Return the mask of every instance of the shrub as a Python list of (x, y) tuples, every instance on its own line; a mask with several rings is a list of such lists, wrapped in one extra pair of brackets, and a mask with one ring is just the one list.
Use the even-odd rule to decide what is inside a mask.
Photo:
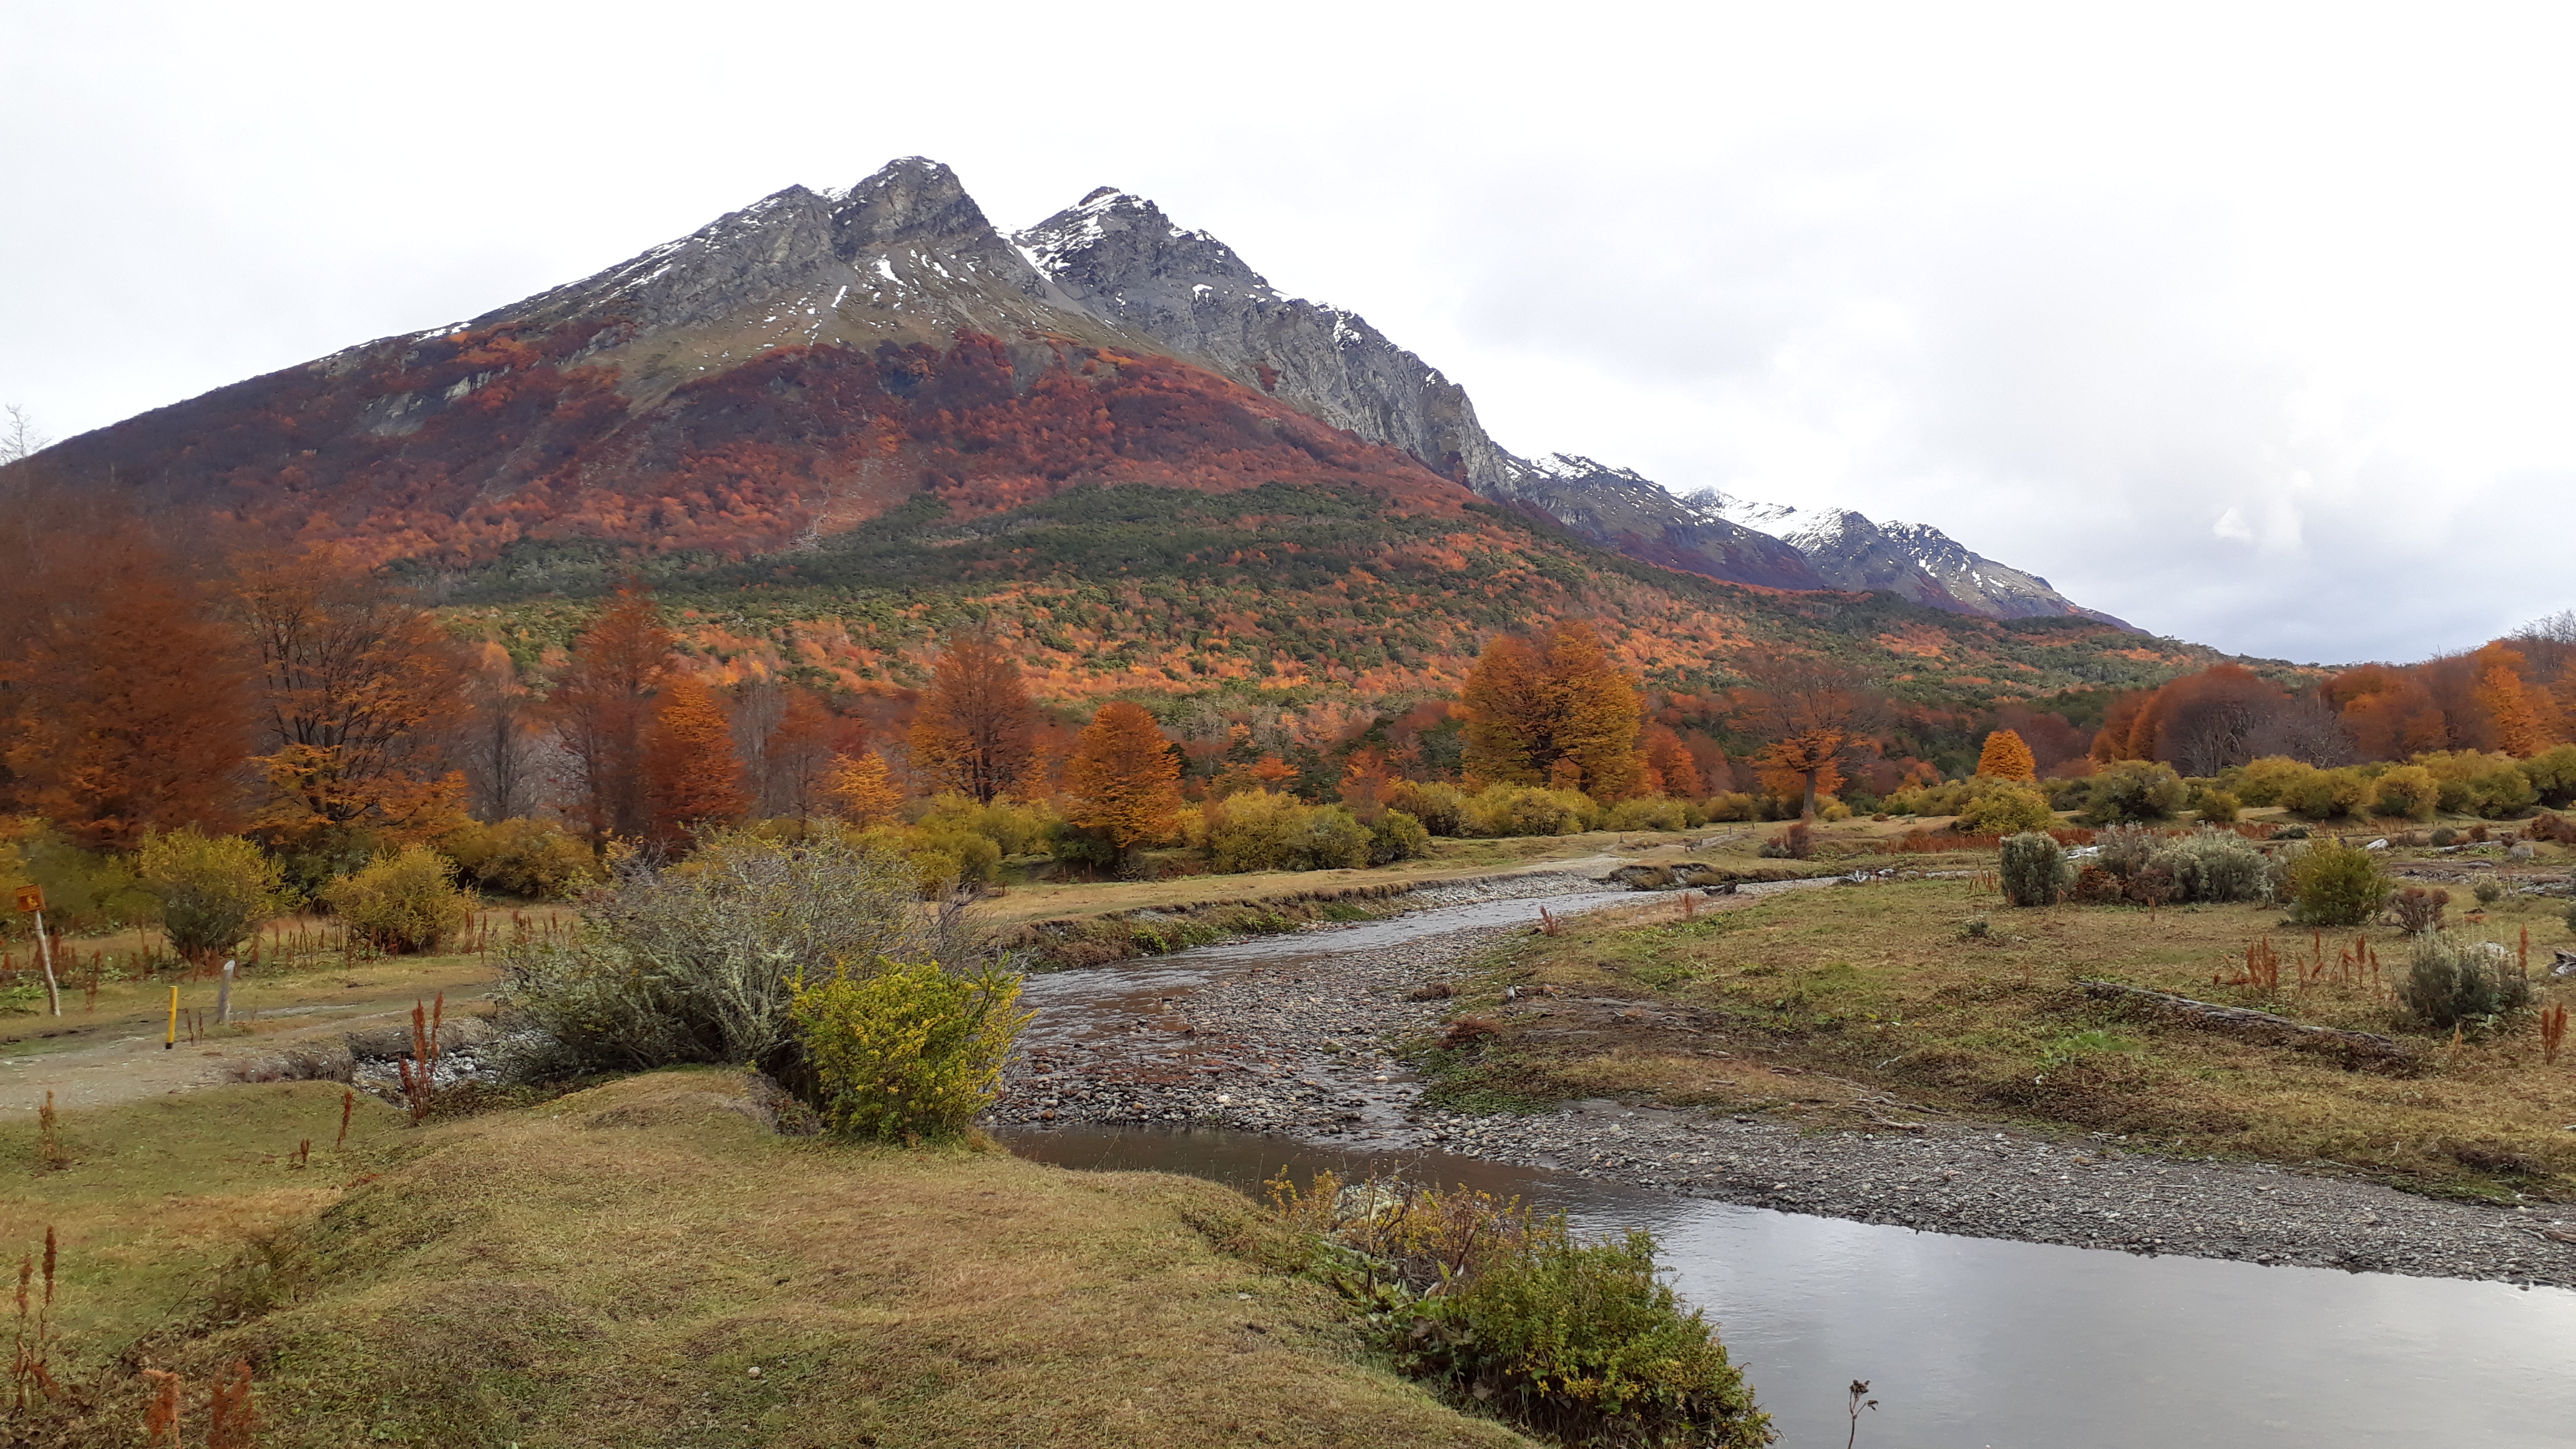
[(2576, 744), (2561, 744), (2521, 762), (2521, 768), (2541, 803), (2554, 808), (2563, 808), (2576, 803)]
[(2224, 790), (2210, 789), (2201, 794), (2196, 813), (2202, 822), (2215, 824), (2236, 822), (2241, 816), (2242, 803), (2238, 796)]
[(2100, 867), (2119, 879), (2126, 880), (2146, 868), (2157, 852), (2166, 845), (2166, 837), (2157, 831), (2135, 825), (2120, 825), (2101, 829), (2094, 837)]
[(1595, 808), (1588, 798), (1575, 791), (1556, 791), (1531, 786), (1491, 785), (1466, 801), (1465, 816), (1470, 833), (1480, 836), (1554, 836), (1582, 831)]
[(567, 900), (602, 877), (601, 865), (587, 844), (554, 821), (516, 818), (491, 823), (471, 822), (440, 839), (440, 850), (455, 862), (462, 877), (480, 889), (532, 900)]
[(1483, 1193), (1427, 1191), (1378, 1180), (1348, 1187), (1326, 1172), (1302, 1192), (1282, 1177), (1269, 1185), (1277, 1212), (1320, 1274), (1367, 1311), (1368, 1330), (1400, 1370), (1432, 1384), (1455, 1402), (1500, 1412), (1553, 1443), (1749, 1449), (1772, 1442), (1771, 1426), (1701, 1312), (1685, 1308), (1655, 1271), (1655, 1239), (1639, 1229), (1594, 1242), (1578, 1238), (1562, 1216), (1544, 1216)]
[[(112, 852), (83, 850), (41, 816), (13, 820), (0, 816), (0, 895), (29, 883), (43, 888), (48, 929), (60, 933), (110, 933), (160, 919), (160, 904), (138, 877), (133, 859)], [(33, 921), (10, 913), (0, 915), (0, 935), (31, 934)]]
[(828, 982), (809, 987), (800, 977), (791, 982), (789, 1016), (810, 1077), (809, 1097), (830, 1132), (843, 1137), (880, 1141), (950, 1138), (964, 1131), (991, 1100), (1013, 1041), (1032, 1016), (1017, 1011), (1020, 977), (987, 970), (971, 978), (954, 975), (935, 963), (879, 962), (874, 972), (859, 980), (838, 969)]
[(2398, 986), (2398, 995), (2412, 1016), (2431, 1029), (2451, 1028), (2476, 1019), (2493, 1018), (2531, 1004), (2531, 990), (2527, 977), (2515, 965), (2512, 953), (2492, 943), (2471, 943), (2443, 933), (2430, 933), (2415, 939), (2408, 974)]
[(1721, 792), (1710, 797), (1703, 806), (1708, 819), (1713, 822), (1752, 822), (1764, 819), (1764, 803), (1762, 797), (1749, 792)]
[(137, 864), (144, 887), (160, 902), (164, 928), (174, 949), (192, 961), (223, 953), (254, 932), (264, 920), (285, 907), (282, 868), (248, 840), (237, 837), (208, 837), (191, 828), (146, 836)]
[(1367, 857), (1371, 865), (1382, 865), (1429, 856), (1431, 835), (1418, 820), (1407, 812), (1388, 808), (1371, 831)]
[(454, 886), (455, 865), (428, 846), (414, 845), (325, 885), (321, 897), (354, 937), (387, 954), (429, 953), (470, 923), (478, 902)]
[(2417, 820), (2432, 820), (2439, 802), (2440, 786), (2430, 771), (2419, 765), (2405, 765), (2390, 769), (2380, 775), (2374, 786), (2374, 806), (2379, 814)]
[(1953, 823), (1953, 830), (1974, 834), (2008, 834), (2031, 831), (2044, 831), (2057, 822), (2046, 797), (2036, 790), (2025, 787), (2007, 787), (1989, 791), (1972, 800)]
[(2271, 756), (2253, 760), (2237, 775), (2234, 791), (2244, 803), (2260, 808), (2281, 804), (2286, 791), (2315, 771), (2315, 766), (2284, 756)]
[(2427, 769), (2437, 780), (2439, 809), (2446, 812), (2474, 814), (2489, 819), (2507, 818), (2530, 808), (2541, 798), (2531, 779), (2509, 755), (2462, 752), (2430, 752), (2416, 756), (2413, 762)]
[(2562, 918), (2565, 924), (2571, 933), (2576, 933), (2576, 903), (2572, 903), (2566, 908)]
[(1803, 821), (1798, 821), (1764, 841), (1757, 849), (1757, 855), (1762, 858), (1807, 860), (1812, 858), (1815, 849), (1812, 829)]
[(2089, 825), (2169, 820), (2183, 805), (2188, 791), (2172, 767), (2155, 762), (2123, 761), (2106, 766), (2090, 778), (2087, 802), (2078, 818)]
[(1686, 807), (1681, 802), (1664, 798), (1638, 798), (1619, 802), (1608, 813), (1604, 828), (1616, 830), (1680, 831), (1689, 827)]
[(1633, 1228), (1617, 1239), (1583, 1243), (1559, 1219), (1528, 1232), (1523, 1248), (1473, 1274), (1460, 1289), (1419, 1299), (1391, 1345), (1403, 1367), (1446, 1388), (1456, 1400), (1490, 1402), (1542, 1432), (1570, 1443), (1694, 1444), (1717, 1449), (1748, 1449), (1771, 1442), (1768, 1421), (1699, 1310), (1682, 1308), (1673, 1289), (1657, 1278), (1652, 1234)]
[(2372, 802), (2373, 784), (2356, 770), (2346, 769), (2311, 770), (2283, 789), (2279, 800), (2294, 813), (2311, 821), (2357, 816)]
[(997, 857), (1030, 855), (1045, 848), (1061, 818), (1051, 805), (998, 799), (981, 805), (968, 795), (949, 793), (931, 800), (912, 824), (935, 837), (980, 836), (994, 844)]
[(2269, 893), (2264, 857), (2251, 843), (2232, 831), (2202, 829), (2162, 844), (2153, 852), (2142, 874), (2161, 872), (2171, 880), (2172, 900), (2189, 903), (2222, 903), (2261, 900)]
[(1396, 783), (1384, 794), (1385, 803), (1416, 818), (1429, 833), (1435, 836), (1454, 837), (1466, 834), (1466, 796), (1454, 786), (1443, 782), (1418, 782), (1409, 780)]
[(2445, 847), (2457, 842), (2458, 832), (2448, 825), (2438, 827), (2430, 833), (2430, 842), (2437, 847)]
[(2056, 904), (2065, 890), (2066, 867), (2064, 853), (2056, 840), (2045, 832), (2031, 831), (2010, 836), (2000, 844), (1999, 871), (2002, 891), (2007, 901), (2014, 906), (2037, 907)]
[(2391, 902), (2401, 928), (2409, 935), (2418, 935), (2442, 928), (2444, 912), (2452, 899), (2447, 891), (2438, 888), (2430, 889), (2411, 884), (2400, 889)]
[(2558, 843), (2576, 845), (2576, 821), (2549, 811), (2542, 811), (2525, 827), (2523, 833), (2527, 840), (2553, 841)]
[(1278, 870), (1297, 871), (1362, 867), (1368, 864), (1374, 837), (1343, 805), (1314, 806), (1295, 797), (1254, 790), (1210, 805), (1206, 813), (1208, 844), (1215, 870), (1224, 873)]
[(2481, 906), (2493, 905), (2503, 897), (2505, 890), (2503, 884), (2492, 878), (2484, 878), (2475, 882), (2472, 888), (2473, 894)]
[(2286, 886), (2301, 924), (2325, 927), (2358, 927), (2378, 915), (2392, 890), (2375, 857), (2369, 852), (2329, 839), (2320, 839), (2299, 853), (2288, 868)]
[(530, 1065), (551, 1070), (628, 1070), (687, 1063), (754, 1064), (793, 1083), (804, 1067), (789, 1025), (793, 981), (832, 975), (843, 962), (937, 961), (957, 968), (982, 955), (957, 912), (923, 910), (913, 863), (879, 838), (823, 828), (796, 842), (769, 840), (741, 831), (708, 833), (685, 865), (668, 867), (631, 852), (613, 859), (611, 884), (586, 902), (580, 928), (570, 941), (516, 943), (504, 952), (502, 1000), (509, 1013), (544, 1036)]

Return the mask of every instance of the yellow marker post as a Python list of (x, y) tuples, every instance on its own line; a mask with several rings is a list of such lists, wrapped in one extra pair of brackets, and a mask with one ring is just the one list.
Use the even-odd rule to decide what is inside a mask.
[(174, 1049), (179, 1007), (179, 987), (173, 986), (170, 993), (170, 1003), (167, 1035), (165, 1039), (165, 1050)]

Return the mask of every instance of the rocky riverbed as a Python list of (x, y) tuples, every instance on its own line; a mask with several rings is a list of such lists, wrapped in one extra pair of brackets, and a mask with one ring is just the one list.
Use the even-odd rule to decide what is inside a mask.
[(1513, 926), (1481, 925), (1365, 945), (1370, 927), (1322, 929), (1249, 950), (1054, 977), (992, 1117), (999, 1124), (1211, 1126), (1282, 1134), (1302, 1141), (1372, 1149), (1424, 1147), (1733, 1202), (1963, 1235), (2274, 1263), (2576, 1287), (2576, 1214), (2559, 1205), (2510, 1210), (2426, 1199), (2370, 1184), (2256, 1166), (2161, 1157), (2104, 1137), (2056, 1136), (1928, 1117), (1878, 1130), (1815, 1130), (1790, 1121), (1594, 1101), (1543, 1114), (1471, 1116), (1429, 1109), (1393, 1048), (1441, 1021), (1443, 1001), (1419, 996)]

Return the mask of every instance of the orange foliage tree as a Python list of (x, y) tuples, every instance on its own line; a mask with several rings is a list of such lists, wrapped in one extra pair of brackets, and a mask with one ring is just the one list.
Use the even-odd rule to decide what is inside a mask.
[(986, 626), (951, 636), (922, 695), (909, 736), (913, 767), (940, 788), (953, 789), (986, 804), (1009, 791), (1029, 771), (1037, 717), (1016, 664)]
[(1537, 784), (1578, 788), (1604, 801), (1634, 796), (1643, 786), (1647, 765), (1637, 746), (1643, 708), (1635, 683), (1611, 662), (1592, 629), (1578, 621), (1561, 621), (1543, 643), (1504, 634), (1489, 642), (1463, 685), (1465, 772), (1472, 778), (1492, 783)]
[(1747, 731), (1767, 741), (1751, 760), (1766, 790), (1779, 798), (1800, 797), (1803, 813), (1813, 813), (1821, 796), (1833, 793), (1842, 783), (1846, 764), (1874, 747), (1868, 733), (1879, 712), (1879, 701), (1852, 672), (1824, 661), (1786, 657), (1761, 661), (1747, 669), (1754, 684), (1739, 694), (1738, 712)]
[(1979, 776), (2026, 782), (2035, 781), (2037, 772), (2034, 755), (2016, 731), (2004, 729), (1992, 732), (1986, 738), (1975, 773)]
[(264, 754), (255, 759), (269, 792), (255, 823), (274, 840), (304, 843), (362, 832), (402, 844), (445, 832), (463, 816), (465, 785), (462, 773), (449, 767), (445, 747), (472, 704), (471, 669), (465, 653), (428, 614), (367, 573), (317, 553), (252, 557), (238, 564), (235, 590), (241, 623), (258, 663)]
[(254, 737), (251, 669), (238, 633), (218, 612), (218, 596), (133, 520), (107, 519), (94, 530), (67, 527), (0, 570), (0, 627), (10, 638), (0, 665), (0, 748), (13, 807), (45, 815), (87, 848), (132, 849), (149, 830), (192, 826), (225, 834), (239, 825), (243, 791), (240, 770)]
[(2556, 706), (2545, 686), (2525, 683), (2522, 675), (2526, 662), (2524, 654), (2501, 643), (2491, 643), (2472, 655), (2478, 674), (2473, 698), (2486, 715), (2495, 746), (2516, 757), (2527, 758), (2558, 742), (2561, 724)]
[(1177, 824), (1182, 798), (1179, 787), (1180, 765), (1150, 713), (1130, 701), (1115, 701), (1101, 708), (1080, 734), (1065, 770), (1066, 817), (1074, 826), (1102, 831), (1123, 857), (1138, 845), (1169, 838)]
[(1643, 738), (1647, 772), (1646, 783), (1649, 790), (1677, 799), (1698, 799), (1706, 790), (1696, 759), (1675, 731), (1667, 725), (1655, 724), (1645, 730)]
[(561, 741), (573, 765), (582, 811), (595, 845), (611, 835), (638, 839), (648, 831), (650, 818), (644, 778), (644, 754), (654, 695), (665, 674), (673, 642), (648, 591), (632, 585), (619, 589), (609, 607), (575, 642), (572, 660), (548, 701)]
[(675, 671), (660, 690), (644, 753), (643, 770), (655, 840), (667, 845), (683, 841), (693, 827), (738, 819), (748, 806), (729, 722), (712, 689), (697, 676)]

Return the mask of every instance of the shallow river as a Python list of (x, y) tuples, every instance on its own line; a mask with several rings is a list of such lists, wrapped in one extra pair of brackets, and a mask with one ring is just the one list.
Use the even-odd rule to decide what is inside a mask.
[[(1714, 1203), (1440, 1153), (1365, 1154), (1306, 1147), (1283, 1138), (1220, 1131), (1065, 1128), (1009, 1134), (1020, 1155), (1075, 1168), (1164, 1170), (1211, 1178), (1251, 1192), (1282, 1167), (1360, 1172), (1399, 1164), (1411, 1177), (1517, 1194), (1597, 1230), (1640, 1225), (1655, 1231), (1677, 1289), (1711, 1315), (1792, 1449), (1843, 1443), (1845, 1386), (1865, 1377), (1882, 1407), (1863, 1421), (1858, 1443), (1881, 1449), (2168, 1449), (2172, 1446), (2455, 1446), (2497, 1449), (2576, 1444), (2576, 1292), (2101, 1251), (1944, 1235)], [(1453, 907), (1348, 929), (1282, 937), (1032, 980), (1042, 1034), (1082, 1034), (1141, 995), (1171, 995), (1240, 967), (1413, 939), (1464, 926), (1535, 920), (1538, 901)], [(1625, 894), (1548, 899), (1554, 912), (1636, 897)]]

